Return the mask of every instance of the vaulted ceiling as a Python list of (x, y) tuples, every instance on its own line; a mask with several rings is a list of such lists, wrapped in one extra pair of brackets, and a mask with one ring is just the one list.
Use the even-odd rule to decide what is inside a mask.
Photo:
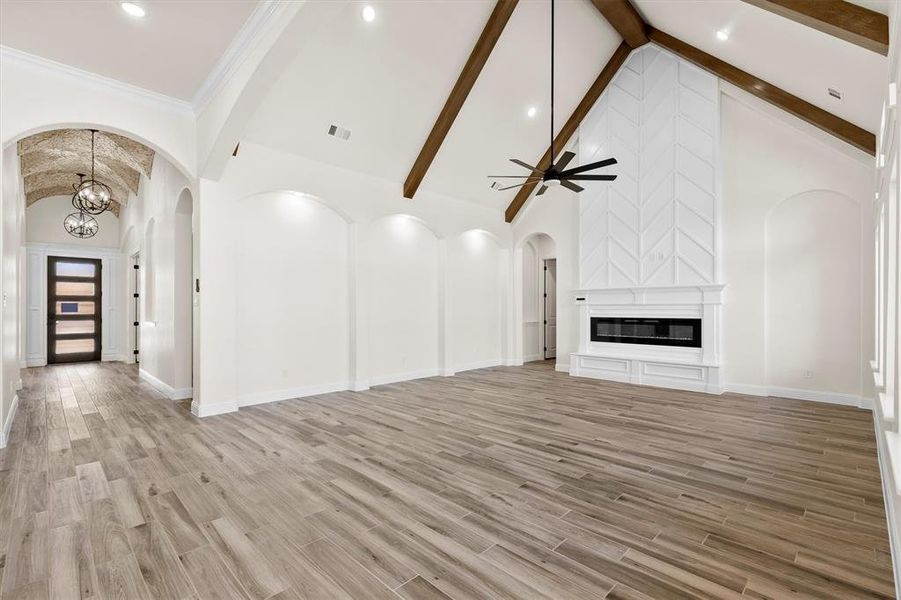
[[(298, 54), (265, 96), (244, 132), (244, 139), (323, 162), (403, 183), (424, 147), (496, 5), (496, 0), (431, 0), (424, 2), (333, 0), (338, 9), (327, 12), (308, 37), (297, 42)], [(181, 98), (189, 98), (256, 6), (251, 0), (166, 2), (147, 0), (148, 17), (140, 22), (126, 20), (113, 2), (31, 0), (2, 0), (0, 43)], [(886, 56), (757, 6), (774, 0), (635, 0), (631, 1), (647, 24), (872, 134), (878, 127), (887, 63)], [(510, 15), (423, 176), (420, 188), (503, 210), (514, 200), (516, 190), (496, 191), (487, 175), (519, 172), (507, 160), (513, 156), (534, 164), (547, 149), (549, 139), (549, 1), (521, 0)], [(620, 0), (557, 0), (556, 134), (561, 128), (624, 40), (597, 8)], [(66, 33), (80, 29), (104, 32), (105, 44), (70, 44)], [(856, 4), (885, 14), (892, 0), (852, 0)], [(326, 135), (332, 124), (352, 130), (348, 142)], [(365, 23), (360, 14), (366, 3), (375, 7), (376, 19)], [(317, 11), (302, 7), (297, 18), (316, 18)], [(129, 181), (121, 172), (119, 184), (127, 189)], [(841, 92), (841, 100), (829, 95), (828, 88)], [(718, 39), (718, 31), (727, 31), (728, 39)], [(53, 187), (49, 180), (37, 187)]]
[[(18, 150), (27, 206), (46, 197), (72, 194), (81, 174), (89, 175), (91, 171), (91, 131), (78, 129), (61, 129), (36, 134), (18, 141)], [(155, 152), (141, 143), (113, 133), (98, 131), (95, 137), (95, 163), (94, 170), (96, 179), (110, 186), (114, 202), (112, 210), (118, 215), (120, 206), (127, 204), (129, 193), (138, 194), (141, 174), (149, 179)]]
[[(401, 182), (407, 177), (497, 3), (493, 0), (454, 1), (434, 0), (427, 3), (409, 2), (375, 3), (377, 19), (368, 24), (359, 17), (363, 3), (351, 2), (330, 24), (325, 22), (274, 86), (245, 130), (247, 140), (342, 167)], [(872, 134), (878, 128), (887, 57), (741, 0), (634, 0), (634, 6), (646, 22)], [(549, 2), (519, 1), (429, 167), (419, 188), (503, 209), (513, 201), (517, 190), (495, 191), (487, 175), (521, 172), (507, 160), (514, 156), (534, 165), (549, 145)], [(622, 42), (622, 38), (595, 7), (614, 0), (557, 0), (556, 134)], [(332, 123), (352, 130), (350, 141), (340, 141), (325, 132)], [(856, 3), (886, 13), (889, 0), (860, 0)], [(842, 93), (841, 101), (829, 96), (829, 87)], [(718, 40), (717, 31), (728, 31), (728, 40)], [(529, 106), (537, 110), (533, 119), (526, 115)]]

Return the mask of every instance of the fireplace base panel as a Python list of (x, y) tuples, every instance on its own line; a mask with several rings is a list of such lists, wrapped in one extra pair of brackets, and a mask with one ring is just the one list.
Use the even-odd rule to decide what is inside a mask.
[(720, 366), (700, 364), (691, 362), (676, 362), (618, 355), (605, 356), (592, 353), (573, 353), (570, 357), (570, 375), (580, 377), (608, 380), (626, 383), (718, 394), (723, 392), (720, 380)]

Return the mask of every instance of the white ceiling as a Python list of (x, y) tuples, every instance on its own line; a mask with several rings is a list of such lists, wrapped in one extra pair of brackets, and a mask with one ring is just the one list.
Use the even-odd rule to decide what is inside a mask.
[[(272, 89), (246, 130), (246, 138), (252, 141), (347, 168), (403, 182), (493, 8), (494, 0), (433, 0), (429, 2), (377, 2), (377, 20), (369, 25), (360, 18), (363, 3), (351, 3), (333, 23), (324, 24)], [(518, 5), (420, 188), (505, 209), (516, 191), (498, 192), (491, 189), (488, 174), (527, 174), (507, 160), (513, 156), (531, 163), (537, 160), (549, 144), (549, 3), (526, 1)], [(621, 40), (588, 0), (564, 0), (557, 3), (557, 129), (567, 119)], [(325, 134), (332, 122), (353, 132), (347, 143)], [(525, 116), (529, 105), (539, 109), (534, 120)]]
[[(319, 19), (310, 36), (298, 41), (299, 54), (269, 92), (245, 131), (248, 140), (353, 170), (403, 182), (495, 4), (493, 0), (369, 1), (378, 12), (373, 24), (361, 20), (363, 1), (349, 0), (327, 12), (302, 7), (299, 18)], [(190, 100), (257, 4), (256, 0), (138, 0), (148, 11), (141, 21), (127, 16), (113, 0), (0, 0), (0, 43), (177, 98)], [(633, 0), (650, 24), (870, 131), (877, 130), (887, 58), (738, 0)], [(420, 188), (504, 209), (516, 193), (491, 190), (488, 175), (524, 173), (508, 161), (512, 156), (533, 164), (545, 150), (549, 140), (548, 1), (523, 0), (517, 7)], [(557, 128), (561, 127), (621, 40), (589, 0), (557, 0)], [(332, 123), (353, 131), (348, 143), (325, 134)], [(886, 12), (892, 0), (855, 0), (869, 8)], [(839, 102), (826, 95), (828, 86), (840, 90), (845, 97)], [(714, 34), (727, 28), (731, 38), (721, 43)], [(94, 33), (75, 44), (75, 31)], [(529, 105), (538, 108), (534, 120), (525, 115)]]
[[(374, 2), (378, 18), (370, 25), (359, 18), (363, 3), (351, 2), (332, 23), (324, 24), (269, 93), (247, 129), (245, 137), (254, 142), (399, 182), (404, 180), (495, 3), (491, 0), (434, 0), (430, 2)], [(636, 0), (635, 4), (650, 24), (872, 132), (877, 129), (887, 58), (738, 0)], [(534, 164), (549, 142), (548, 1), (520, 1), (420, 188), (504, 209), (517, 192), (491, 190), (488, 175), (524, 173), (507, 160), (512, 156)], [(621, 40), (588, 0), (563, 0), (557, 2), (557, 129), (562, 125)], [(325, 134), (332, 123), (352, 130), (351, 140), (345, 143)], [(888, 1), (859, 0), (869, 7), (887, 11)], [(715, 36), (721, 28), (730, 31), (730, 40), (721, 43)], [(828, 86), (843, 92), (842, 102), (827, 95)], [(525, 114), (528, 106), (537, 106), (538, 114), (531, 120)]]
[[(548, 2), (519, 2), (506, 29), (425, 178), (422, 187), (464, 199), (490, 203), (497, 208), (504, 210), (516, 194), (517, 189), (500, 192), (490, 189), (489, 175), (528, 175), (529, 171), (508, 161), (515, 157), (534, 166), (550, 144), (550, 80)], [(555, 52), (555, 132), (561, 129), (622, 40), (588, 0), (557, 1)], [(539, 109), (534, 119), (527, 118), (526, 111), (530, 105)], [(502, 184), (512, 184), (517, 180), (499, 179)]]
[[(649, 24), (867, 130), (874, 133), (878, 129), (888, 62), (886, 57), (738, 0), (634, 0), (635, 5)], [(831, 98), (826, 91), (830, 87), (843, 92), (842, 101)], [(726, 42), (719, 41), (715, 33), (722, 29), (728, 30), (730, 37)]]
[(126, 15), (114, 0), (0, 0), (0, 44), (189, 102), (257, 4), (257, 0), (133, 0), (146, 9), (146, 17), (139, 19)]
[[(430, 2), (376, 2), (376, 21), (366, 24), (361, 17), (362, 3), (348, 3), (332, 20), (319, 26), (258, 108), (244, 135), (250, 140), (353, 170), (402, 181), (469, 55), (470, 49), (493, 8), (492, 0), (452, 1)], [(346, 142), (326, 135), (331, 123), (351, 130), (351, 139)]]
[(851, 3), (858, 5), (873, 11), (881, 13), (887, 16), (889, 15), (891, 4), (899, 0), (845, 0)]

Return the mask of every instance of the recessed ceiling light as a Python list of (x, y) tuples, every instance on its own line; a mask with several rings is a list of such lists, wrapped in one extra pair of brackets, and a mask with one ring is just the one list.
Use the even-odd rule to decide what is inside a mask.
[(716, 32), (716, 36), (718, 40), (723, 41), (727, 41), (729, 38), (729, 33), (727, 30), (723, 29)]
[(537, 114), (537, 108), (533, 106), (527, 109), (527, 113), (526, 113), (529, 118), (534, 118)]
[(134, 3), (130, 2), (120, 2), (121, 9), (129, 15), (133, 17), (141, 18), (145, 16), (145, 10), (140, 6)]
[(363, 8), (362, 13), (362, 17), (364, 21), (369, 22), (373, 22), (376, 16), (375, 9), (370, 5), (368, 5)]

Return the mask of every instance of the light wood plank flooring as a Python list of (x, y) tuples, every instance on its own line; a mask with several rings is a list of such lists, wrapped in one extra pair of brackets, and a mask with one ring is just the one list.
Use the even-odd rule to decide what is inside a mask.
[(521, 368), (499, 368), (379, 387), (365, 393), (339, 393), (242, 409), (239, 413), (196, 420), (183, 404), (165, 400), (125, 365), (89, 364), (28, 370), (10, 445), (0, 453), (0, 597), (7, 598), (393, 599), (502, 598), (546, 599), (599, 598), (622, 600), (710, 598), (806, 598), (842, 600), (895, 597), (870, 413), (852, 408), (796, 401), (675, 392), (571, 378), (540, 362)]

